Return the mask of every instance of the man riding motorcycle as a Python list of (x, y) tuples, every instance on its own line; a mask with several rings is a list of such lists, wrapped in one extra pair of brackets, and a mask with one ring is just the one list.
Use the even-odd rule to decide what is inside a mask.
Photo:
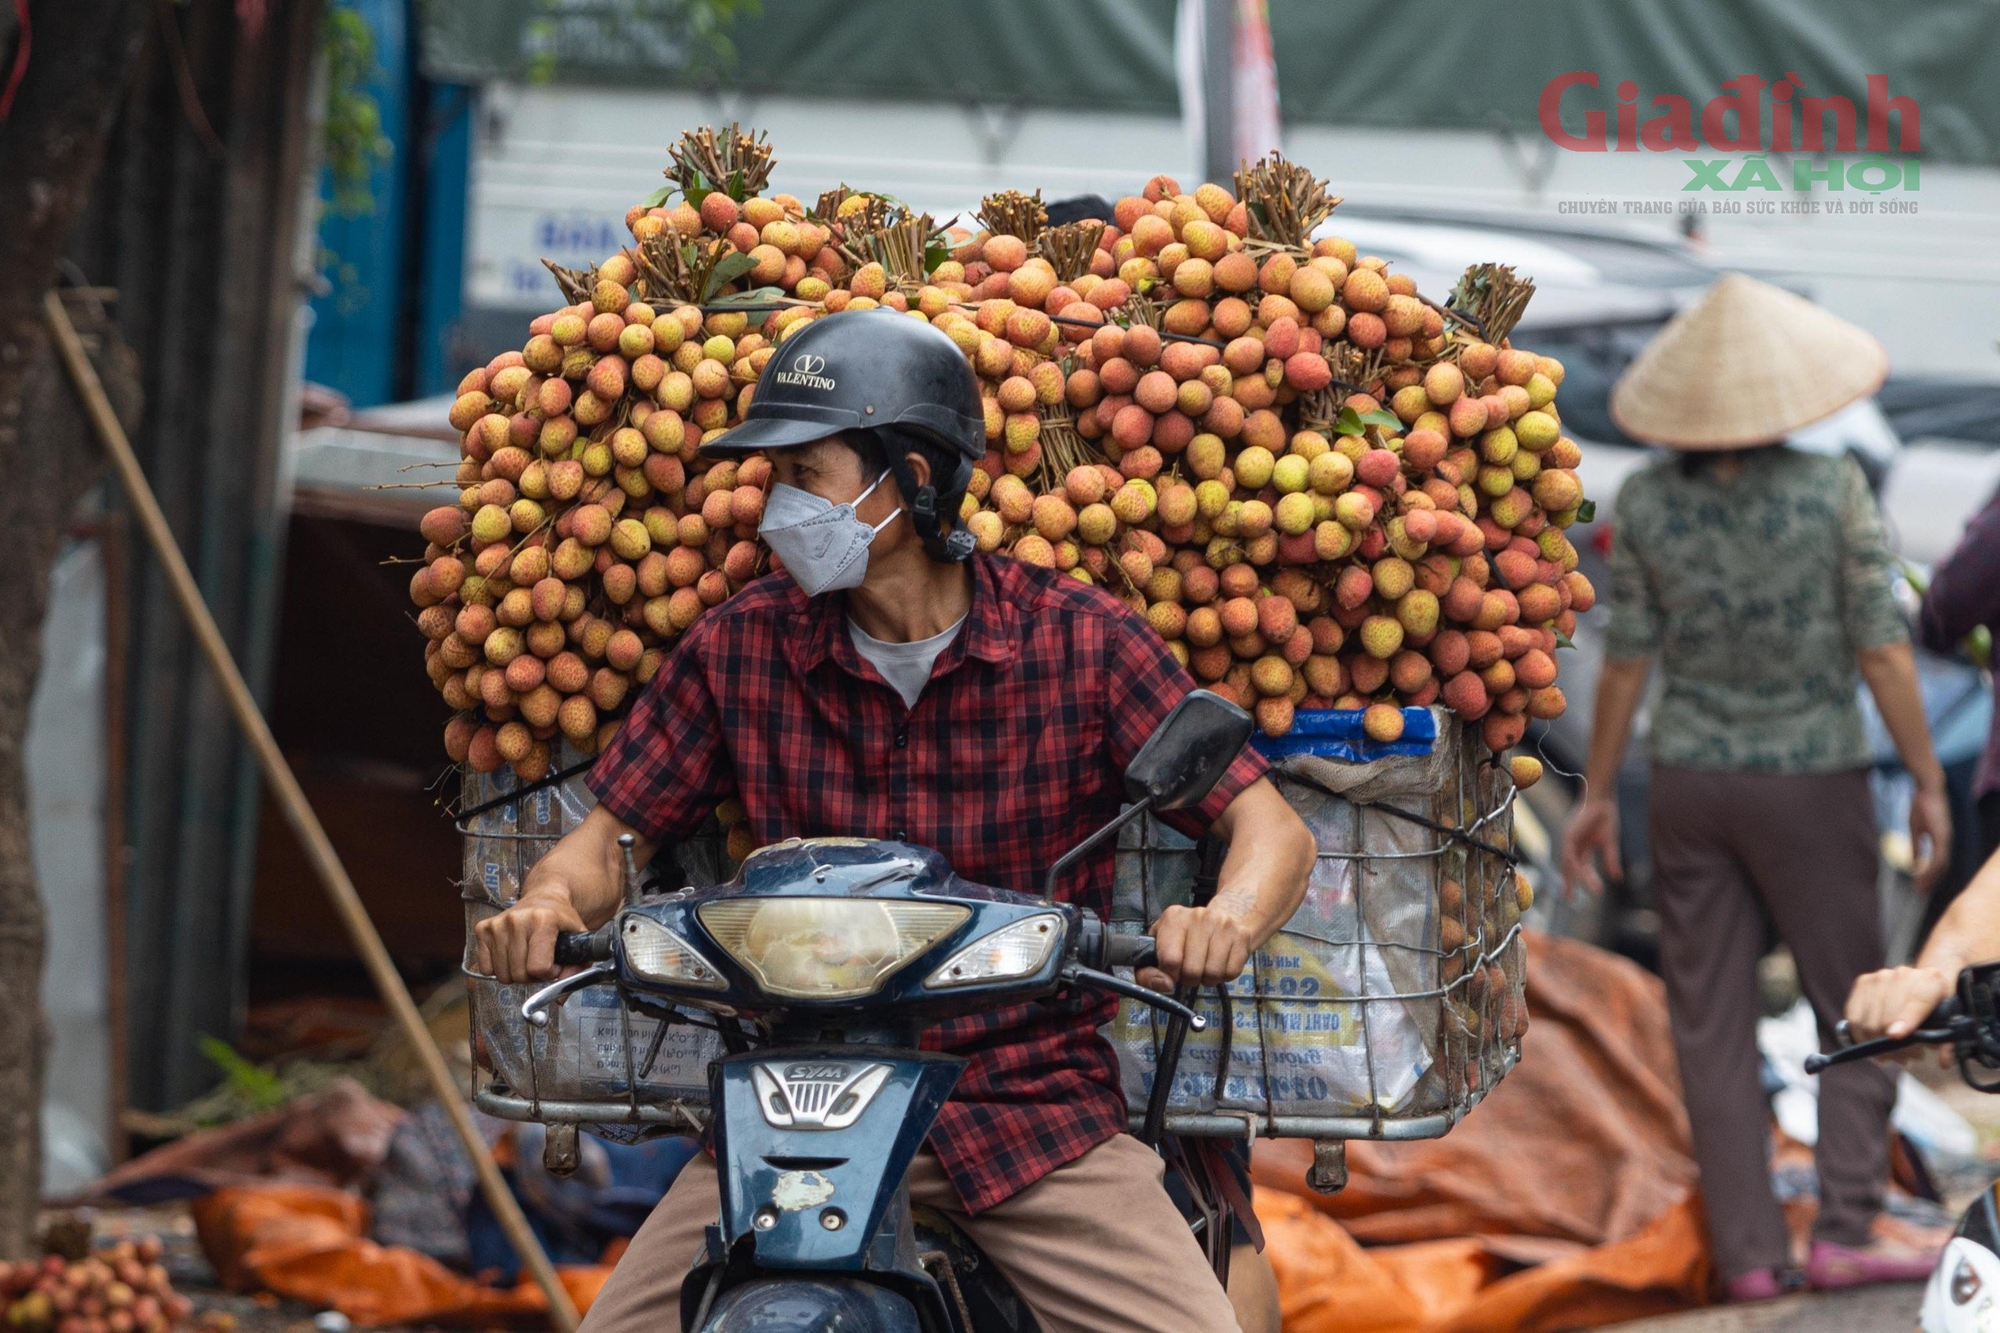
[[(953, 526), (985, 436), (976, 380), (953, 341), (910, 316), (880, 310), (825, 316), (782, 343), (741, 426), (701, 446), (710, 456), (768, 455), (775, 480), (759, 530), (784, 567), (705, 615), (678, 643), (587, 780), (599, 806), (532, 871), (515, 906), (479, 926), (479, 965), (507, 982), (554, 978), (556, 934), (598, 927), (621, 903), (621, 834), (635, 834), (640, 857), (693, 832), (722, 799), (740, 799), (757, 843), (845, 834), (932, 846), (971, 881), (1026, 889), (1120, 806), (1124, 766), (1193, 683), (1144, 620), (1107, 593), (1056, 571), (974, 553), (970, 534)], [(1230, 1303), (1162, 1183), (1162, 1160), (1130, 1135), (1115, 1053), (1096, 1031), (1116, 1010), (1107, 996), (1074, 993), (949, 1021), (924, 1033), (924, 1046), (970, 1060), (908, 1177), (912, 1199), (948, 1214), (1006, 1274), (1046, 1331), (1236, 1329)], [(1212, 830), (1229, 849), (1210, 905), (1170, 908), (1154, 926), (1159, 966), (1139, 978), (1157, 987), (1227, 983), (1300, 903), (1315, 856), (1312, 837), (1246, 749), (1199, 807), (1165, 817), (1193, 836)], [(637, 1333), (672, 1326), (681, 1284), (718, 1209), (714, 1163), (697, 1156), (637, 1236), (590, 1312), (587, 1333)], [(1108, 847), (1076, 867), (1056, 895), (1109, 917), (1113, 858)]]

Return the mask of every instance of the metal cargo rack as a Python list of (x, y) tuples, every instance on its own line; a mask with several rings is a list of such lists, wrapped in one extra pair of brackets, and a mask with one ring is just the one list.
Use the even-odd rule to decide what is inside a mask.
[[(1230, 989), (1187, 997), (1212, 1023), (1205, 1034), (1184, 1033), (1160, 1128), (1171, 1134), (1237, 1138), (1302, 1137), (1320, 1140), (1331, 1178), (1340, 1139), (1408, 1140), (1441, 1136), (1488, 1093), (1518, 1060), (1526, 978), (1512, 852), (1513, 783), (1459, 728), (1439, 728), (1435, 755), (1375, 761), (1391, 794), (1340, 793), (1323, 781), (1331, 769), (1295, 758), (1281, 760), (1273, 778), (1316, 835), (1319, 852), (1305, 903)], [(505, 775), (467, 775), (460, 826), (466, 837), (467, 974), (474, 1030), (475, 1102), (498, 1118), (592, 1125), (619, 1137), (701, 1130), (708, 1115), (707, 1064), (724, 1049), (708, 1018), (607, 983), (578, 990), (537, 1030), (520, 1017), (520, 1004), (535, 987), (505, 985), (474, 970), (470, 927), (515, 900), (526, 872), (591, 806), (579, 780), (524, 793)], [(1150, 817), (1128, 827), (1118, 850), (1112, 929), (1138, 932), (1170, 905), (1192, 901), (1201, 869), (1197, 845)], [(1135, 1129), (1145, 1119), (1169, 1021), (1130, 1001), (1105, 1030), (1118, 1052)], [(717, 832), (674, 849), (686, 882), (723, 882), (732, 871)]]

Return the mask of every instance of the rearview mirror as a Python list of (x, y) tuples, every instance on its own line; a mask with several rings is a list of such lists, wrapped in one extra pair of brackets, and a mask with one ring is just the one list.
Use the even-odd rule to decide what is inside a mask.
[(1133, 802), (1148, 801), (1153, 810), (1174, 810), (1197, 804), (1216, 786), (1251, 735), (1255, 725), (1250, 714), (1213, 692), (1198, 689), (1189, 693), (1175, 706), (1134, 757), (1125, 774), (1128, 796)]

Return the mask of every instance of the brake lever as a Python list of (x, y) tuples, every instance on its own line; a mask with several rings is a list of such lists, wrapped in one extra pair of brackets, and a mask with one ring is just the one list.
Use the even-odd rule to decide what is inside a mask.
[(521, 1005), (521, 1015), (526, 1022), (538, 1028), (546, 1027), (548, 1020), (548, 1009), (563, 1002), (570, 993), (615, 975), (616, 966), (608, 961), (599, 963), (541, 988), (528, 997)]
[(1174, 998), (1109, 973), (1071, 963), (1062, 969), (1058, 979), (1072, 985), (1089, 985), (1136, 1000), (1182, 1018), (1193, 1032), (1206, 1031), (1209, 1021), (1188, 1006)]
[(1918, 1029), (1901, 1038), (1885, 1037), (1872, 1039), (1829, 1053), (1817, 1053), (1806, 1056), (1804, 1067), (1806, 1074), (1817, 1074), (1831, 1066), (1865, 1060), (1918, 1045), (1956, 1043), (1959, 1035), (1956, 1027)]

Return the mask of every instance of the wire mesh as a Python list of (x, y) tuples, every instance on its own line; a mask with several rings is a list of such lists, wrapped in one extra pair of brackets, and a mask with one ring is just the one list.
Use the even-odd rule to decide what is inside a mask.
[[(1457, 727), (1441, 729), (1437, 756), (1375, 760), (1367, 799), (1343, 797), (1316, 779), (1324, 761), (1286, 760), (1273, 777), (1313, 833), (1320, 850), (1304, 904), (1231, 987), (1197, 996), (1194, 1007), (1210, 1021), (1207, 1032), (1187, 1034), (1168, 1097), (1167, 1129), (1180, 1134), (1425, 1138), (1443, 1133), (1512, 1067), (1526, 1019), (1520, 903), (1511, 857), (1512, 784)], [(1120, 846), (1113, 930), (1139, 930), (1171, 906), (1190, 902), (1197, 858), (1193, 842), (1155, 820), (1135, 823)], [(1129, 1106), (1137, 1119), (1153, 1087), (1168, 1020), (1150, 1007), (1128, 1000), (1105, 1033), (1118, 1050)]]
[[(465, 970), (473, 1040), (474, 1098), (483, 1110), (508, 1119), (591, 1123), (613, 1137), (631, 1137), (648, 1128), (696, 1130), (705, 1122), (708, 1096), (707, 1067), (723, 1050), (713, 1030), (673, 1017), (676, 1012), (654, 1001), (638, 1002), (610, 982), (583, 988), (550, 1010), (546, 1027), (534, 1028), (521, 1015), (521, 1005), (540, 985), (506, 985), (477, 967), (475, 926), (517, 901), (528, 872), (595, 804), (581, 777), (528, 793), (517, 800), (501, 800), (518, 785), (509, 771), (483, 775), (467, 770), (462, 775), (460, 809), (490, 807), (459, 821), (465, 851), (460, 889), (466, 912)], [(718, 828), (669, 849), (667, 860), (681, 871), (667, 887), (726, 880), (732, 873)]]

